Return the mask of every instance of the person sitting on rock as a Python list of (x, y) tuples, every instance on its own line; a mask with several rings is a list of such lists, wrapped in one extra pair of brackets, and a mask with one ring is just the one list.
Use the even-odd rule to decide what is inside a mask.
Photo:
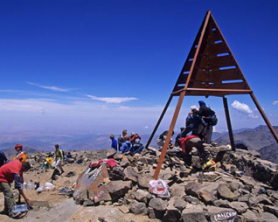
[(64, 171), (62, 167), (63, 159), (64, 159), (63, 152), (59, 147), (59, 144), (55, 144), (55, 151), (54, 156), (55, 164), (55, 168), (51, 177), (51, 180), (55, 180), (55, 176), (57, 175), (61, 175), (65, 172)]
[(117, 140), (115, 138), (114, 134), (111, 134), (110, 136), (111, 142), (112, 140), (111, 147), (112, 149), (113, 147), (116, 151), (118, 147), (117, 144)]
[(16, 156), (13, 158), (14, 160), (17, 159), (21, 161), (21, 162), (25, 162), (26, 160), (26, 153), (27, 152), (23, 151), (23, 146), (20, 144), (16, 144), (15, 147), (15, 149), (17, 152)]
[(132, 144), (132, 149), (131, 151), (133, 154), (138, 153), (140, 154), (144, 148), (144, 146), (141, 142), (141, 136), (138, 134), (133, 132), (131, 133), (131, 137), (130, 141)]
[(7, 158), (4, 152), (0, 150), (0, 167), (4, 165), (7, 161)]
[(121, 150), (122, 145), (125, 141), (125, 138), (124, 138), (127, 134), (127, 130), (126, 129), (122, 131), (122, 133), (118, 138), (118, 149)]
[(133, 145), (135, 144), (139, 144), (141, 140), (141, 136), (137, 133), (132, 132), (131, 135), (131, 139), (130, 140)]
[(31, 167), (30, 163), (28, 162), (20, 162), (20, 160), (16, 159), (15, 159), (4, 165), (0, 168), (0, 192), (3, 192), (4, 196), (5, 203), (4, 206), (4, 210), (0, 213), (8, 215), (10, 217), (15, 218), (20, 215), (13, 213), (13, 208), (15, 204), (13, 193), (11, 189), (11, 185), (10, 185), (14, 180), (15, 182), (15, 188), (19, 190), (19, 194), (23, 196), (27, 205), (31, 205), (29, 200), (26, 196), (22, 188), (23, 174), (23, 172), (27, 172)]
[[(161, 134), (160, 135), (157, 140), (157, 143), (159, 147), (159, 150), (162, 149), (163, 146), (167, 137), (168, 131), (167, 129), (166, 131), (165, 131)], [(169, 145), (171, 144), (172, 138), (170, 138), (170, 142)], [(174, 134), (174, 130), (172, 133), (172, 137)]]
[(184, 137), (186, 138), (181, 138), (180, 143), (181, 141), (182, 148), (182, 152), (185, 163), (187, 166), (191, 166), (192, 164), (192, 156), (191, 152), (194, 146), (198, 151), (199, 155), (203, 162), (205, 163), (208, 161), (209, 157), (209, 153), (205, 151), (203, 144), (201, 140), (198, 136), (192, 135), (188, 136)]
[(125, 141), (122, 145), (120, 151), (123, 153), (131, 152), (132, 150), (132, 143), (130, 141), (130, 136), (127, 135), (124, 137)]

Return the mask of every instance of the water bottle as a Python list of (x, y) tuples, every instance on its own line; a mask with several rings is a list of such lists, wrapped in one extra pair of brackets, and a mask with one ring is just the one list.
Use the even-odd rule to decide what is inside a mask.
[(13, 213), (21, 213), (29, 211), (28, 210), (27, 205), (25, 204), (17, 204), (15, 205), (14, 205), (13, 209)]
[(24, 191), (27, 190), (27, 182), (25, 180), (23, 184), (23, 189)]
[(31, 179), (28, 183), (28, 187), (31, 191), (33, 188), (33, 181)]

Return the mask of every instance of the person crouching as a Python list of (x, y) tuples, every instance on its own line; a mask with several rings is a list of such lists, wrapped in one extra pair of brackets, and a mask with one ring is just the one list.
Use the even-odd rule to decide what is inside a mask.
[(27, 205), (31, 205), (29, 200), (26, 196), (22, 188), (23, 174), (23, 172), (27, 172), (31, 167), (30, 163), (28, 162), (21, 162), (17, 159), (11, 161), (4, 165), (0, 168), (0, 191), (3, 192), (4, 196), (5, 205), (4, 206), (4, 210), (0, 213), (8, 215), (10, 217), (15, 218), (19, 215), (13, 213), (13, 208), (15, 204), (15, 202), (13, 194), (11, 188), (11, 184), (14, 180), (15, 182), (15, 189), (19, 190), (20, 195), (22, 195)]

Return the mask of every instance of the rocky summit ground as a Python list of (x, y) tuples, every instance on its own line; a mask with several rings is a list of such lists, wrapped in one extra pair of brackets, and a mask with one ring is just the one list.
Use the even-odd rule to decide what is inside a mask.
[[(214, 160), (216, 164), (204, 170), (197, 153), (193, 151), (193, 168), (186, 167), (181, 156), (181, 148), (173, 147), (167, 151), (160, 173), (158, 177), (168, 183), (170, 196), (162, 196), (155, 194), (149, 190), (149, 183), (157, 166), (160, 152), (154, 149), (144, 150), (142, 154), (130, 155), (116, 154), (113, 150), (103, 151), (80, 151), (73, 154), (73, 158), (64, 164), (65, 173), (54, 181), (55, 190), (43, 191), (39, 194), (34, 190), (27, 189), (26, 193), (33, 203), (34, 209), (19, 221), (60, 221), (109, 222), (150, 222), (155, 221), (172, 222), (234, 221), (271, 222), (278, 221), (278, 183), (277, 164), (260, 159), (260, 154), (255, 151), (238, 150), (235, 152), (231, 151), (229, 146), (207, 145), (206, 149)], [(50, 180), (52, 169), (45, 171), (39, 168), (47, 156), (46, 152), (28, 156), (35, 169), (24, 175), (26, 181), (39, 181), (41, 185)], [(106, 164), (102, 164), (91, 171), (88, 175), (83, 172), (87, 170), (89, 162), (107, 158), (114, 158), (117, 164), (113, 169)], [(65, 187), (74, 189), (73, 198), (58, 191)], [(0, 215), (0, 221), (15, 221), (3, 215)], [(3, 207), (3, 195), (0, 193), (0, 206)]]

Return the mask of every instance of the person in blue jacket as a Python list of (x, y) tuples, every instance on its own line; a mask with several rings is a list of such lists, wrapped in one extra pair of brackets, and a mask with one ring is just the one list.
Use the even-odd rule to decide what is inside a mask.
[(0, 167), (6, 163), (7, 161), (7, 157), (5, 156), (4, 152), (0, 150)]
[(111, 133), (110, 138), (112, 142), (111, 144), (111, 148), (114, 148), (116, 151), (118, 146), (117, 145), (117, 140), (115, 138), (114, 134), (112, 134)]
[(125, 135), (127, 136), (124, 137), (125, 141), (122, 145), (120, 149), (120, 152), (121, 150), (123, 154), (124, 153), (128, 152), (132, 150), (132, 143), (130, 141), (130, 136)]

